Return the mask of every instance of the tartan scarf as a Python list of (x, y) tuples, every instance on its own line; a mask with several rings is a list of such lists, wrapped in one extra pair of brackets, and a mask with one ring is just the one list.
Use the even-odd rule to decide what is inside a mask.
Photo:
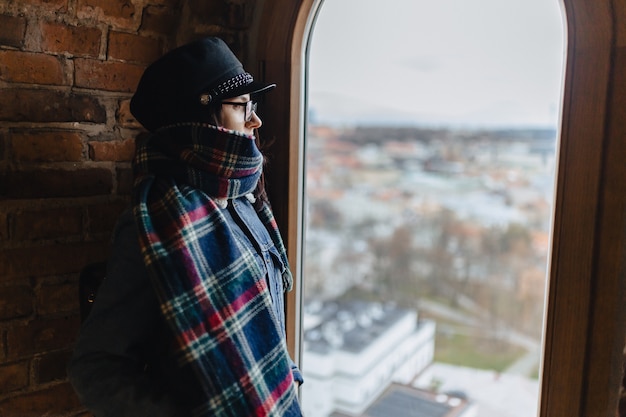
[[(162, 313), (176, 337), (176, 359), (185, 389), (189, 388), (189, 407), (194, 417), (249, 416), (301, 416), (283, 334), (273, 311), (265, 274), (255, 259), (253, 251), (244, 247), (238, 242), (220, 209), (219, 200), (240, 197), (253, 191), (261, 174), (263, 158), (254, 141), (254, 137), (209, 125), (188, 123), (175, 125), (159, 130), (143, 141), (139, 141), (133, 165), (135, 180), (133, 192), (133, 211), (138, 225), (142, 254), (160, 303)], [(285, 249), (270, 208), (265, 204), (258, 213), (287, 266)], [(291, 288), (292, 278), (288, 268), (282, 279), (287, 290)]]

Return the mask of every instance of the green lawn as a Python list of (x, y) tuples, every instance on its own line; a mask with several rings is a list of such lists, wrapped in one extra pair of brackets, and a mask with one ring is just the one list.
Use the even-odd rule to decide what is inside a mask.
[(504, 370), (525, 353), (524, 349), (505, 342), (487, 338), (467, 335), (463, 334), (442, 334), (438, 332), (435, 343), (435, 361), (450, 364), (480, 369), (494, 370), (500, 372)]

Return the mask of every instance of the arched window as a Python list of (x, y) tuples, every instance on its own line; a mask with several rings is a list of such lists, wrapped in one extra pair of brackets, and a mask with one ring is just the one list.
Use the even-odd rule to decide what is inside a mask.
[[(614, 56), (624, 18), (610, 1), (563, 0), (567, 26), (567, 57), (557, 173), (557, 183), (551, 250), (543, 366), (541, 370), (540, 417), (567, 417), (612, 416), (615, 412), (622, 361), (624, 314), (622, 298), (624, 294), (622, 282), (624, 241), (622, 228), (624, 207), (623, 181), (610, 179), (624, 178), (623, 119), (623, 106), (619, 105), (624, 89), (619, 79), (623, 65)], [(274, 112), (265, 118), (265, 136), (277, 138), (268, 178), (275, 212), (286, 241), (292, 266), (297, 274), (300, 270), (302, 203), (301, 187), (303, 168), (304, 107), (305, 44), (319, 0), (276, 0), (271, 7), (265, 7), (255, 27), (258, 35), (254, 44), (254, 57), (267, 77), (281, 82), (281, 88), (267, 100)], [(300, 287), (297, 281), (296, 290), (290, 293), (287, 306), (289, 347), (297, 358), (299, 350), (300, 318)]]
[(320, 10), (309, 45), (308, 119), (305, 143), (305, 230), (303, 284), (303, 368), (305, 380), (315, 382), (302, 388), (303, 411), (310, 417), (338, 415), (402, 415), (428, 407), (468, 414), (536, 417), (539, 392), (539, 371), (552, 211), (564, 54), (562, 18), (559, 1), (497, 2), (486, 0), (471, 3), (439, 2), (435, 4), (401, 0), (390, 1), (382, 11), (377, 2), (325, 0)]

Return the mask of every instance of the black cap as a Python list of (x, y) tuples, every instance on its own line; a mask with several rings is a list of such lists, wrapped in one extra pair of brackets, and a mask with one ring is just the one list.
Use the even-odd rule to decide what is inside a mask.
[(141, 78), (130, 104), (131, 113), (146, 129), (153, 131), (160, 127), (179, 122), (191, 122), (206, 121), (202, 118), (206, 113), (206, 105), (219, 100), (245, 94), (259, 93), (272, 89), (276, 85), (254, 81), (252, 76), (244, 70), (242, 64), (221, 38), (207, 37), (187, 44), (170, 51), (147, 68)]

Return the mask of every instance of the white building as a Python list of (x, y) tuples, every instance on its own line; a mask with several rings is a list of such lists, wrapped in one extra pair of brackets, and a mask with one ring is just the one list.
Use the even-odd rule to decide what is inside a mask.
[(434, 353), (435, 323), (429, 320), (418, 321), (416, 312), (378, 303), (359, 301), (332, 301), (311, 303), (305, 308), (304, 321), (304, 345), (303, 368), (305, 382), (302, 388), (302, 403), (304, 414), (308, 417), (327, 417), (334, 413), (350, 416), (359, 416), (383, 394), (393, 383), (408, 385), (432, 362)]

